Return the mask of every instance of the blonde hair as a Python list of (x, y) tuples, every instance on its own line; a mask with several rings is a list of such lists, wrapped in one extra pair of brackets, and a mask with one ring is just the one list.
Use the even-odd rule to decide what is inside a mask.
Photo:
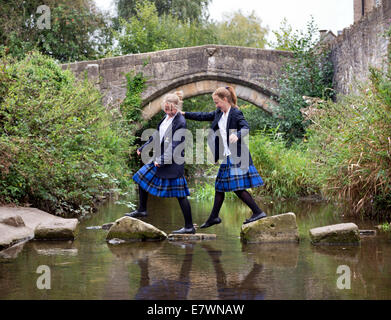
[(220, 98), (221, 99), (227, 98), (227, 99), (231, 106), (236, 107), (237, 107), (237, 97), (234, 88), (230, 87), (232, 86), (228, 86), (226, 87), (220, 87), (215, 90), (212, 95), (212, 96), (216, 96)]
[(165, 106), (167, 103), (173, 107), (181, 111), (182, 110), (183, 102), (183, 91), (176, 91), (176, 92), (165, 95), (162, 102), (161, 107), (164, 111)]

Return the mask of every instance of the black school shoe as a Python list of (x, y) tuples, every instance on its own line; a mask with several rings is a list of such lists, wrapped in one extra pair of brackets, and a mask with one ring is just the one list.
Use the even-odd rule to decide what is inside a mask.
[(194, 227), (188, 228), (182, 227), (184, 228), (182, 228), (178, 230), (172, 231), (172, 234), (195, 234), (196, 231)]
[(250, 218), (245, 220), (243, 224), (245, 224), (256, 221), (257, 220), (267, 217), (266, 213), (262, 212), (261, 212), (257, 214), (250, 217)]
[(220, 224), (221, 223), (221, 219), (219, 217), (215, 217), (217, 218), (211, 219), (209, 221), (209, 219), (203, 224), (199, 227), (202, 228), (207, 228), (216, 224)]
[(130, 213), (126, 213), (125, 216), (136, 218), (139, 217), (146, 217), (148, 215), (147, 211), (140, 211), (136, 210)]

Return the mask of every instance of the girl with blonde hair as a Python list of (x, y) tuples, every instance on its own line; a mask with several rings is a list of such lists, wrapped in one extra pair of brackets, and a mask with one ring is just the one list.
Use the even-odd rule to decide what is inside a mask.
[[(139, 206), (137, 210), (125, 215), (132, 217), (145, 217), (148, 215), (147, 210), (147, 199), (149, 194), (159, 197), (175, 197), (177, 198), (183, 214), (185, 222), (185, 226), (178, 230), (171, 232), (180, 234), (195, 233), (195, 229), (193, 225), (190, 203), (187, 198), (189, 191), (186, 180), (184, 176), (184, 164), (178, 164), (173, 156), (177, 147), (184, 142), (185, 137), (181, 135), (181, 140), (177, 141), (173, 139), (176, 131), (182, 129), (186, 129), (186, 121), (181, 112), (183, 103), (182, 98), (184, 94), (180, 91), (173, 94), (168, 94), (163, 98), (162, 108), (167, 115), (159, 122), (157, 129), (147, 142), (136, 151), (139, 156), (144, 148), (151, 143), (159, 147), (155, 150), (160, 150), (153, 159), (134, 174), (133, 179), (139, 186)], [(180, 152), (182, 159), (184, 156), (184, 149)]]

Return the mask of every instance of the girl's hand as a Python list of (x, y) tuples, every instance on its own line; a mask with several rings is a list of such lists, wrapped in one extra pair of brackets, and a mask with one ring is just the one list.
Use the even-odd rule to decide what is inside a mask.
[(234, 134), (231, 134), (229, 137), (229, 142), (232, 144), (236, 143), (238, 141), (238, 137)]
[(155, 167), (160, 167), (160, 163), (159, 165), (156, 161), (154, 163)]
[(180, 111), (183, 116), (185, 115), (185, 112), (181, 111)]
[(137, 155), (140, 156), (141, 152), (137, 149)]

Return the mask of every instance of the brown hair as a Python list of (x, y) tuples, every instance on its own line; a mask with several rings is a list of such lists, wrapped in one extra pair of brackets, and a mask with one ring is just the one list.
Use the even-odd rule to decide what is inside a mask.
[(183, 92), (181, 91), (176, 91), (175, 93), (171, 93), (164, 96), (161, 106), (163, 110), (166, 103), (168, 103), (172, 105), (172, 106), (181, 111), (182, 110), (183, 100)]
[(212, 95), (212, 96), (216, 96), (220, 98), (221, 99), (227, 98), (227, 99), (231, 106), (236, 107), (237, 107), (237, 97), (234, 88), (230, 87), (232, 86), (228, 86), (226, 87), (220, 87), (216, 89)]

